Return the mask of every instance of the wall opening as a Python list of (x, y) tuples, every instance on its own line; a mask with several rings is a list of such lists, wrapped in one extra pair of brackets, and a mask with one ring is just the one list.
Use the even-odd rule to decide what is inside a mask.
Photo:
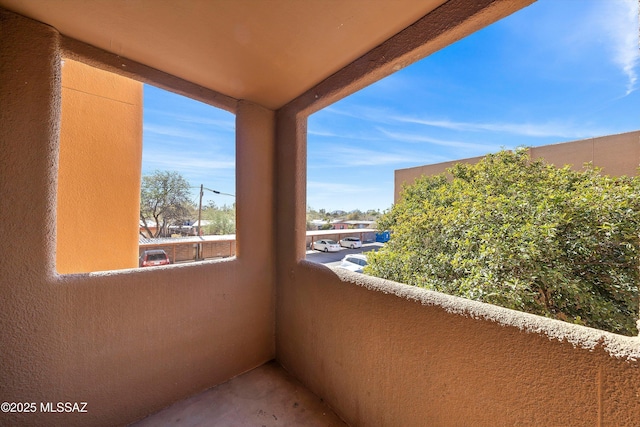
[[(640, 71), (640, 52), (638, 48), (638, 4), (634, 1), (607, 2), (589, 1), (578, 3), (540, 1), (478, 32), (311, 116), (308, 125), (307, 195), (308, 229), (327, 228), (322, 235), (307, 236), (308, 259), (339, 267), (346, 252), (343, 248), (330, 259), (309, 248), (309, 241), (336, 236), (332, 213), (343, 219), (353, 210), (390, 210), (400, 199), (402, 184), (435, 170), (424, 165), (436, 165), (440, 170), (460, 160), (476, 162), (484, 155), (529, 146), (534, 157), (547, 158), (557, 166), (571, 164), (577, 170), (590, 160), (610, 176), (634, 175), (640, 163), (640, 148), (636, 133), (639, 124), (632, 113), (640, 107), (640, 86), (637, 76)], [(637, 334), (634, 324), (638, 316), (637, 277), (621, 286), (630, 294), (628, 327), (611, 331), (631, 335)], [(578, 316), (559, 313), (555, 318), (589, 326), (595, 325)], [(410, 270), (401, 257), (388, 253), (389, 263)], [(375, 226), (381, 232), (380, 223), (390, 227), (391, 243), (394, 239), (393, 221), (378, 221)], [(408, 211), (403, 214), (406, 221), (420, 217)], [(635, 248), (628, 254), (636, 264), (639, 256)], [(609, 317), (620, 311), (619, 305), (610, 308)], [(385, 244), (378, 252), (381, 257), (391, 245)], [(509, 292), (514, 283), (505, 283), (503, 292)], [(561, 146), (553, 145), (570, 141), (585, 141)], [(616, 277), (620, 270), (612, 269), (607, 273)], [(612, 137), (600, 145), (598, 137)], [(379, 241), (389, 237), (380, 232)], [(396, 280), (401, 276), (385, 276)]]
[(58, 176), (57, 209), (56, 270), (63, 274), (135, 268), (143, 264), (151, 266), (159, 264), (157, 255), (145, 251), (165, 251), (169, 263), (234, 256), (235, 252), (235, 122), (233, 114), (200, 102), (66, 58), (62, 64), (62, 112)]

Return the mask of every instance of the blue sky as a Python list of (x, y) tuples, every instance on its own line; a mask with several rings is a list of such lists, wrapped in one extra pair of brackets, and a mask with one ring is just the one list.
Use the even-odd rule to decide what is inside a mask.
[[(397, 169), (482, 155), (505, 148), (542, 145), (625, 132), (640, 129), (640, 56), (637, 0), (540, 0), (534, 4), (311, 116), (308, 128), (308, 206), (326, 210), (388, 209), (393, 201), (393, 173)], [(194, 186), (202, 183), (209, 188), (230, 193), (235, 193), (234, 117), (230, 114), (145, 85), (143, 175), (154, 170), (179, 170)], [(227, 196), (204, 195), (218, 204), (232, 203)]]
[[(148, 175), (157, 170), (164, 171), (176, 171), (181, 173), (193, 187), (193, 200), (198, 201), (199, 186), (203, 185), (210, 189), (230, 194), (235, 194), (235, 116), (225, 111), (145, 84), (144, 89), (143, 139), (142, 175)], [(204, 191), (203, 206), (212, 200), (218, 206), (234, 204), (235, 198)]]

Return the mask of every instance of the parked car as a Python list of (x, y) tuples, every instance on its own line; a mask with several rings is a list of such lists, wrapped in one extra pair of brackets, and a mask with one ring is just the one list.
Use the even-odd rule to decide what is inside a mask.
[(315, 241), (313, 245), (313, 249), (320, 251), (327, 252), (336, 252), (340, 250), (340, 246), (336, 241), (328, 239), (320, 239), (322, 240)]
[(339, 241), (340, 246), (349, 248), (353, 249), (362, 247), (362, 243), (360, 239), (356, 237), (345, 237)]
[(164, 265), (170, 264), (169, 258), (165, 251), (160, 249), (154, 250), (147, 250), (143, 252), (139, 258), (139, 267), (146, 267)]
[(364, 268), (367, 264), (367, 260), (366, 255), (360, 254), (351, 254), (345, 256), (342, 261), (338, 268), (343, 268), (358, 273), (362, 273)]

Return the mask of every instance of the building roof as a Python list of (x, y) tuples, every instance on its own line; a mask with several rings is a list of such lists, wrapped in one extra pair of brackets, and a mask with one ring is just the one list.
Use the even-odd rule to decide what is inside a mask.
[(218, 235), (194, 236), (170, 238), (171, 237), (163, 238), (150, 238), (139, 236), (139, 246), (154, 245), (183, 244), (186, 243), (197, 243), (217, 241), (225, 241), (236, 240), (236, 234), (232, 234), (230, 235)]
[[(188, 225), (177, 225), (169, 226), (170, 229), (174, 229), (177, 228), (182, 229), (186, 229), (194, 227), (198, 227), (200, 223), (197, 219), (192, 224)], [(203, 219), (201, 222), (203, 227), (211, 224), (212, 222), (213, 221)]]
[(339, 220), (333, 220), (332, 223), (337, 224), (342, 224), (355, 225), (362, 224), (369, 225), (377, 223), (375, 222), (377, 221), (367, 220), (341, 220), (337, 219)]
[(363, 228), (361, 229), (344, 229), (316, 230), (306, 231), (306, 237), (314, 236), (312, 237), (321, 236), (329, 236), (342, 235), (340, 236), (349, 235), (354, 235), (359, 236), (360, 233), (379, 233), (376, 229)]
[[(154, 228), (157, 226), (156, 222), (151, 220), (147, 220), (146, 223), (149, 228)], [(139, 225), (140, 227), (144, 227), (144, 223), (141, 218), (139, 221)]]

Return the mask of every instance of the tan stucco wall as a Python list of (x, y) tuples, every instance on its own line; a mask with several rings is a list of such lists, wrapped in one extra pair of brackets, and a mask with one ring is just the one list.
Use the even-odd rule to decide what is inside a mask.
[(137, 267), (138, 261), (138, 232), (139, 204), (129, 202), (139, 197), (140, 191), (142, 144), (142, 83), (103, 71), (66, 58), (62, 66), (62, 97), (56, 225), (57, 229), (56, 250), (56, 268), (59, 273), (76, 273)]
[[(586, 162), (592, 162), (594, 166), (602, 168), (602, 173), (614, 176), (636, 176), (640, 163), (640, 131), (634, 131), (625, 133), (605, 136), (569, 142), (529, 148), (530, 153), (532, 158), (543, 158), (548, 162), (559, 167), (570, 165), (572, 169), (581, 170)], [(428, 176), (442, 173), (457, 163), (475, 164), (484, 157), (469, 158), (396, 170), (394, 174), (394, 204), (399, 201), (403, 185), (410, 184), (417, 178), (424, 175)]]
[(543, 158), (557, 166), (571, 165), (573, 169), (580, 170), (586, 162), (592, 162), (594, 166), (602, 168), (602, 173), (613, 176), (635, 176), (640, 166), (640, 130), (621, 134), (611, 135), (564, 143), (530, 148), (532, 158)]
[[(323, 266), (304, 261), (304, 246), (290, 244), (304, 240), (306, 186), (306, 115), (351, 91), (384, 72), (389, 58), (399, 58), (398, 50), (412, 49), (401, 34), (397, 43), (386, 44), (320, 84), (278, 112), (277, 131), (277, 231), (278, 247), (276, 291), (276, 356), (281, 364), (329, 405), (349, 424), (355, 426), (586, 426), (640, 426), (640, 401), (637, 394), (640, 386), (640, 344), (637, 338), (625, 337), (380, 280), (331, 270)], [(456, 36), (449, 33), (433, 34), (430, 29), (443, 28), (458, 35), (469, 30), (466, 22), (439, 27), (438, 22), (432, 22), (420, 33), (425, 37), (420, 52)], [(496, 7), (523, 7), (525, 2), (496, 2)], [(494, 19), (500, 12), (484, 10), (483, 19)], [(440, 11), (446, 19), (451, 19), (453, 11), (444, 6)], [(460, 1), (445, 4), (459, 11)]]
[[(405, 49), (413, 49), (409, 57), (420, 56), (423, 42), (411, 39), (412, 32), (436, 40), (424, 49), (432, 51), (529, 1), (496, 2), (494, 12), (483, 10), (469, 23), (455, 23), (469, 2), (456, 1), (438, 11), (443, 21), (412, 26), (409, 32), (339, 73), (278, 113), (247, 102), (233, 103), (224, 96), (225, 107), (237, 114), (237, 150), (238, 258), (229, 261), (90, 274), (57, 275), (55, 269), (56, 228), (32, 229), (31, 224), (55, 224), (61, 99), (60, 36), (51, 28), (0, 11), (0, 66), (0, 210), (2, 238), (0, 242), (0, 395), (5, 402), (88, 401), (87, 414), (0, 414), (2, 425), (122, 425), (275, 357), (352, 425), (637, 425), (639, 372), (637, 340), (590, 330), (376, 280), (354, 283), (362, 276), (339, 276), (324, 267), (304, 262), (306, 155), (306, 114), (406, 63)], [(115, 69), (126, 63), (128, 72), (135, 68), (149, 78), (155, 71), (106, 54), (103, 65)], [(216, 104), (217, 98), (188, 84), (180, 86), (183, 93)], [(160, 80), (156, 83), (175, 88), (176, 79)], [(79, 46), (64, 39), (63, 46)], [(408, 48), (405, 39), (416, 42)]]
[[(0, 10), (0, 121), (0, 216), (2, 220), (0, 246), (0, 400), (22, 402), (87, 401), (87, 414), (0, 413), (0, 425), (123, 425), (274, 358), (274, 279), (273, 222), (274, 112), (243, 102), (234, 109), (239, 130), (237, 137), (237, 169), (244, 174), (237, 182), (239, 257), (224, 262), (206, 261), (194, 265), (124, 270), (106, 273), (57, 275), (55, 265), (56, 227), (43, 225), (56, 223), (56, 199), (61, 108), (60, 36), (51, 28)], [(203, 97), (204, 90), (193, 96)]]
[(636, 338), (625, 337), (540, 317), (339, 270), (333, 271), (321, 265), (302, 262), (291, 274), (297, 281), (281, 287), (278, 298), (278, 361), (323, 399), (351, 426), (603, 426), (630, 427), (640, 425), (640, 341)]

